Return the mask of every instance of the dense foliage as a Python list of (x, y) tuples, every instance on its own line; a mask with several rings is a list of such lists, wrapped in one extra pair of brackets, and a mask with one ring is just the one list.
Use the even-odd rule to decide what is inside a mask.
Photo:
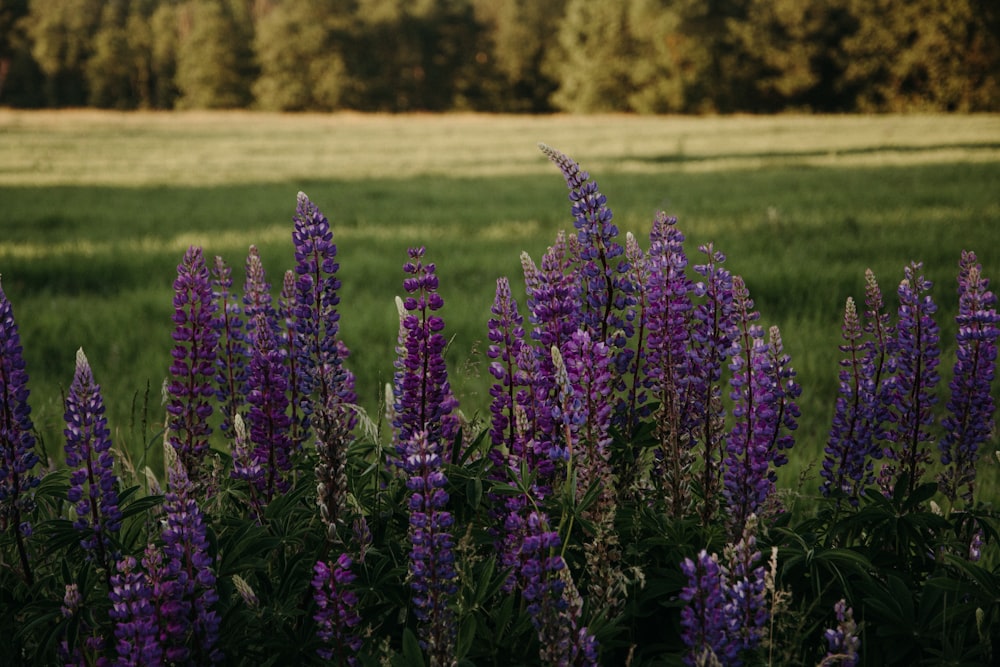
[(1000, 639), (1000, 580), (995, 509), (975, 496), (976, 463), (992, 446), (998, 318), (995, 299), (972, 252), (959, 258), (957, 352), (946, 405), (938, 406), (939, 339), (931, 288), (918, 262), (905, 267), (895, 314), (887, 311), (877, 279), (869, 273), (863, 311), (848, 297), (844, 315), (840, 396), (826, 449), (818, 507), (796, 512), (796, 489), (776, 489), (774, 472), (794, 445), (800, 389), (777, 327), (765, 329), (744, 280), (728, 271), (721, 250), (703, 245), (691, 264), (676, 219), (658, 214), (645, 250), (631, 234), (621, 239), (604, 196), (577, 163), (553, 148), (541, 147), (567, 179), (576, 234), (560, 234), (539, 262), (522, 255), (526, 293), (521, 303), (500, 277), (488, 329), (493, 384), (489, 425), (468, 422), (447, 380), (445, 307), (436, 270), (423, 247), (411, 249), (403, 265), (395, 371), (385, 399), (387, 431), (357, 408), (348, 350), (339, 337), (337, 248), (328, 219), (301, 193), (294, 218), (295, 266), (274, 290), (252, 245), (240, 291), (226, 262), (191, 246), (177, 268), (171, 378), (164, 387), (165, 429), (149, 449), (163, 449), (162, 475), (113, 448), (99, 384), (82, 349), (65, 402), (66, 469), (54, 470), (40, 462), (33, 437), (22, 346), (11, 303), (0, 290), (0, 654), (5, 664), (490, 664), (761, 664), (890, 665), (922, 661), (989, 664)]
[(0, 5), (0, 103), (21, 106), (93, 106), (113, 108), (259, 108), (289, 110), (355, 109), (392, 111), (466, 109), (504, 111), (768, 112), (791, 109), (825, 111), (996, 110), (1000, 101), (1000, 14), (989, 0), (715, 0), (711, 2), (638, 0), (609, 3), (598, 0), (449, 0), (445, 2), (386, 0), (1, 0)]

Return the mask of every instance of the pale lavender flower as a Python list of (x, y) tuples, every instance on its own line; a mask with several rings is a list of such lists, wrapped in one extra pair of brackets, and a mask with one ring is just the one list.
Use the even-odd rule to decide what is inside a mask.
[(337, 665), (357, 665), (356, 654), (363, 644), (362, 639), (356, 629), (361, 620), (356, 610), (358, 601), (356, 595), (349, 587), (356, 577), (351, 571), (352, 561), (348, 555), (342, 554), (334, 564), (318, 560), (314, 567), (314, 574), (311, 584), (313, 591), (313, 598), (317, 606), (317, 611), (313, 618), (318, 624), (317, 635), (324, 644), (317, 652), (324, 660), (331, 661)]
[(974, 495), (976, 468), (980, 447), (989, 440), (993, 432), (995, 407), (991, 390), (995, 377), (1000, 317), (995, 309), (996, 297), (988, 288), (988, 280), (982, 277), (981, 268), (974, 253), (963, 251), (958, 279), (959, 303), (956, 359), (952, 380), (949, 385), (951, 392), (947, 407), (949, 414), (941, 421), (946, 433), (939, 443), (942, 464), (947, 467), (939, 478), (942, 492), (952, 501), (960, 497), (971, 503)]
[(121, 526), (121, 516), (118, 499), (118, 479), (114, 472), (114, 459), (100, 386), (96, 382), (84, 351), (79, 349), (76, 356), (76, 368), (66, 401), (65, 422), (65, 448), (66, 464), (71, 468), (68, 500), (73, 503), (77, 518), (73, 527), (82, 534), (81, 545), (98, 563), (110, 577), (115, 548), (112, 534), (118, 532)]
[(214, 410), (209, 400), (215, 396), (212, 384), (219, 333), (208, 268), (205, 263), (201, 248), (190, 246), (178, 268), (178, 276), (174, 283), (174, 334), (173, 362), (170, 367), (171, 378), (168, 385), (167, 422), (168, 440), (180, 457), (185, 469), (196, 473), (208, 448), (208, 438), (211, 432), (208, 420)]
[(752, 650), (759, 645), (765, 633), (765, 629), (770, 618), (766, 597), (766, 568), (760, 564), (761, 554), (756, 545), (756, 539), (753, 533), (757, 525), (757, 518), (751, 514), (747, 521), (739, 540), (735, 545), (727, 546), (726, 553), (729, 566), (725, 579), (726, 609), (730, 620), (729, 625), (731, 639), (740, 651)]
[(31, 525), (27, 516), (34, 508), (32, 491), (40, 482), (40, 478), (32, 472), (39, 460), (34, 450), (35, 442), (28, 398), (27, 376), (20, 338), (11, 303), (0, 285), (0, 531), (12, 526), (24, 576), (29, 584), (33, 582), (32, 568), (24, 538), (31, 534)]

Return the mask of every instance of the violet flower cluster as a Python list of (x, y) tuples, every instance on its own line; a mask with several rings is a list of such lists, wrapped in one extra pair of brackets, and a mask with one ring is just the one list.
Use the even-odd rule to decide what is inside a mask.
[(209, 274), (201, 248), (191, 245), (178, 268), (178, 275), (174, 283), (174, 345), (170, 370), (171, 377), (167, 387), (168, 439), (178, 454), (184, 467), (195, 475), (209, 446), (208, 441), (211, 430), (208, 420), (214, 410), (210, 400), (215, 394), (212, 384), (215, 372), (219, 327)]
[(65, 422), (65, 449), (66, 465), (72, 468), (67, 498), (74, 506), (77, 517), (73, 525), (81, 534), (81, 546), (107, 573), (109, 577), (115, 549), (112, 534), (120, 531), (122, 515), (119, 508), (118, 481), (114, 471), (114, 461), (102, 394), (84, 353), (81, 348), (76, 354), (76, 368), (66, 401)]
[(410, 555), (410, 583), (414, 613), (421, 623), (420, 630), (421, 644), (431, 658), (432, 664), (446, 665), (453, 653), (456, 634), (453, 605), (457, 589), (457, 572), (455, 568), (454, 540), (450, 530), (454, 518), (446, 509), (449, 497), (444, 488), (447, 482), (438, 448), (422, 430), (406, 443), (402, 464), (408, 475), (406, 485), (411, 493), (409, 497), (411, 550)]
[(956, 357), (948, 404), (948, 414), (942, 421), (945, 434), (939, 443), (941, 462), (946, 467), (940, 478), (942, 492), (953, 502), (960, 497), (968, 503), (972, 502), (975, 488), (976, 468), (980, 450), (993, 434), (995, 405), (990, 388), (995, 378), (997, 355), (997, 339), (1000, 334), (1000, 319), (995, 308), (996, 296), (991, 292), (974, 253), (964, 251), (960, 261), (958, 278), (959, 310), (956, 320), (958, 329)]
[(458, 421), (454, 411), (458, 403), (451, 391), (443, 355), (447, 342), (443, 334), (444, 320), (436, 313), (445, 303), (437, 291), (439, 283), (434, 263), (423, 263), (424, 248), (411, 248), (403, 271), (410, 276), (404, 279), (403, 286), (408, 295), (403, 302), (400, 333), (400, 356), (396, 359), (394, 421), (397, 454), (402, 456), (406, 447), (421, 431), (444, 458), (450, 458), (452, 444), (458, 429)]
[(558, 532), (549, 530), (547, 518), (541, 512), (533, 511), (528, 515), (525, 525), (526, 530), (520, 549), (519, 580), (522, 596), (527, 603), (526, 609), (538, 634), (541, 657), (548, 665), (597, 665), (597, 642), (585, 627), (578, 627), (581, 608), (579, 597), (568, 574), (565, 561), (557, 551), (561, 543)]
[(115, 623), (114, 635), (117, 658), (114, 662), (116, 667), (154, 666), (163, 664), (163, 650), (159, 642), (156, 603), (154, 597), (154, 589), (145, 573), (140, 569), (135, 557), (126, 556), (117, 563), (116, 573), (112, 575), (109, 596), (112, 607), (108, 615)]
[(857, 626), (853, 618), (853, 610), (847, 606), (845, 600), (841, 599), (834, 606), (836, 618), (838, 623), (836, 628), (827, 629), (824, 634), (828, 647), (828, 651), (821, 664), (825, 667), (855, 667), (859, 659), (860, 639), (857, 634)]
[(24, 577), (29, 584), (34, 581), (25, 539), (33, 531), (28, 516), (35, 506), (31, 491), (40, 484), (40, 478), (32, 472), (39, 460), (34, 450), (35, 440), (28, 402), (28, 382), (18, 328), (14, 318), (12, 305), (0, 285), (0, 531), (13, 530)]
[(283, 352), (277, 348), (273, 332), (270, 328), (264, 313), (258, 312), (255, 317), (254, 345), (249, 368), (247, 401), (249, 408), (247, 420), (253, 465), (251, 469), (256, 470), (259, 474), (250, 480), (262, 495), (265, 504), (272, 500), (276, 492), (284, 493), (291, 487), (288, 474), (291, 470), (294, 445), (290, 433), (291, 420), (288, 413), (288, 398), (289, 380)]
[(179, 461), (169, 465), (168, 476), (169, 484), (164, 503), (165, 524), (161, 534), (163, 559), (162, 570), (153, 576), (161, 579), (160, 594), (156, 601), (161, 619), (161, 643), (167, 661), (201, 664), (216, 663), (223, 659), (217, 647), (220, 619), (213, 607), (217, 603), (216, 579), (203, 515), (194, 497), (193, 487)]
[(348, 554), (342, 554), (335, 563), (319, 561), (315, 564), (311, 583), (313, 598), (318, 609), (313, 617), (318, 624), (317, 635), (324, 645), (316, 651), (324, 660), (331, 661), (338, 665), (357, 665), (356, 654), (363, 645), (362, 638), (356, 629), (362, 620), (355, 609), (358, 602), (356, 594), (349, 588), (356, 577), (351, 570), (353, 563)]

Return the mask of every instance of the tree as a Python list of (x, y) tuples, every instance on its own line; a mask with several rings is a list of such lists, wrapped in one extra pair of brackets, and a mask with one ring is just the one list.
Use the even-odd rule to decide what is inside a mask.
[(86, 61), (90, 57), (93, 46), (92, 40), (102, 14), (102, 0), (65, 0), (61, 2), (50, 3), (32, 2), (26, 24), (33, 57), (45, 76), (45, 95), (49, 106), (82, 105), (87, 104), (88, 98), (84, 73)]
[(626, 110), (631, 91), (629, 71), (635, 55), (632, 51), (627, 16), (628, 5), (624, 3), (603, 2), (591, 0), (568, 0), (557, 35), (559, 48), (558, 63), (555, 68), (560, 85), (552, 97), (554, 104), (564, 110), (588, 113)]
[(843, 39), (843, 86), (855, 99), (855, 108), (864, 111), (897, 111), (917, 109), (959, 111), (995, 109), (1000, 101), (1000, 43), (984, 18), (989, 10), (986, 4), (973, 0), (918, 0), (911, 2), (896, 0), (845, 0), (857, 27)]
[(251, 98), (250, 89), (252, 78), (250, 68), (252, 60), (250, 28), (231, 12), (229, 6), (216, 0), (192, 0), (177, 8), (178, 36), (175, 80), (180, 93), (177, 105), (187, 108), (239, 108), (247, 105)]
[(99, 107), (124, 109), (135, 107), (137, 102), (133, 85), (133, 70), (136, 60), (132, 52), (126, 25), (128, 14), (127, 2), (121, 0), (106, 3), (101, 13), (101, 21), (93, 41), (93, 52), (87, 61), (84, 68), (89, 90), (89, 104)]
[(260, 108), (293, 111), (312, 109), (331, 110), (343, 106), (352, 84), (343, 53), (350, 46), (351, 26), (349, 2), (331, 3), (325, 0), (303, 0), (279, 4), (261, 18), (257, 26), (254, 45), (257, 60), (260, 66), (260, 75), (253, 85), (254, 98)]

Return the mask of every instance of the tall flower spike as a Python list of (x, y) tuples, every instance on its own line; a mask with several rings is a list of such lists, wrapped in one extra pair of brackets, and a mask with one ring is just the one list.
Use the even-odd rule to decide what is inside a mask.
[(109, 596), (112, 606), (108, 614), (115, 625), (114, 634), (116, 641), (115, 648), (118, 657), (114, 664), (119, 667), (162, 664), (162, 648), (159, 641), (153, 586), (144, 572), (139, 569), (135, 557), (127, 556), (117, 562), (116, 573), (112, 576)]
[(929, 294), (932, 284), (923, 277), (921, 263), (913, 263), (904, 269), (904, 278), (898, 289), (899, 313), (894, 346), (897, 365), (893, 388), (891, 418), (894, 425), (887, 434), (890, 444), (885, 451), (885, 456), (893, 462), (884, 466), (880, 480), (883, 490), (889, 493), (904, 474), (908, 481), (907, 496), (916, 487), (930, 458), (927, 444), (931, 438), (928, 428), (934, 421), (933, 406), (937, 400), (933, 392), (939, 380), (936, 368), (939, 362), (938, 327), (933, 318), (937, 308)]
[(267, 281), (264, 267), (258, 249), (255, 245), (250, 245), (246, 262), (246, 278), (244, 288), (244, 309), (251, 346), (256, 333), (256, 327), (259, 321), (256, 315), (263, 314), (264, 320), (273, 332), (277, 332), (278, 325), (275, 315), (275, 310), (271, 293), (271, 284)]
[(444, 320), (436, 313), (445, 303), (437, 291), (438, 281), (434, 264), (423, 263), (424, 249), (409, 249), (410, 261), (405, 264), (403, 271), (409, 275), (402, 283), (408, 295), (403, 301), (400, 335), (400, 354), (396, 361), (395, 413), (396, 445), (397, 454), (402, 456), (407, 445), (419, 432), (425, 432), (428, 439), (444, 459), (450, 459), (453, 441), (458, 430), (458, 421), (454, 411), (458, 404), (451, 391), (443, 355), (447, 342), (443, 334)]
[(170, 367), (171, 378), (167, 387), (168, 440), (177, 452), (185, 469), (196, 475), (208, 446), (208, 438), (211, 432), (208, 420), (213, 410), (210, 398), (214, 396), (212, 385), (219, 332), (209, 275), (201, 248), (191, 245), (178, 268), (178, 275), (174, 283), (174, 347), (172, 352), (173, 362)]
[(991, 391), (996, 371), (998, 327), (1000, 320), (995, 307), (996, 297), (988, 288), (988, 280), (982, 277), (981, 268), (974, 253), (962, 252), (958, 279), (959, 289), (959, 311), (956, 317), (957, 329), (957, 350), (947, 415), (942, 423), (946, 433), (939, 443), (941, 459), (945, 469), (939, 478), (943, 492), (952, 502), (960, 497), (968, 503), (972, 502), (975, 488), (976, 468), (980, 447), (988, 441), (993, 431), (995, 407)]
[(508, 279), (502, 277), (497, 280), (496, 295), (491, 311), (494, 316), (488, 321), (488, 338), (490, 342), (487, 354), (493, 360), (490, 364), (490, 373), (498, 381), (491, 386), (491, 435), (494, 446), (491, 450), (491, 454), (505, 448), (509, 453), (515, 450), (515, 426), (513, 413), (517, 388), (517, 358), (520, 348), (525, 344), (524, 339), (523, 319), (518, 312), (516, 302), (512, 296)]
[(442, 469), (442, 461), (436, 447), (428, 438), (426, 432), (420, 431), (406, 443), (403, 459), (403, 466), (408, 475), (407, 487), (411, 493), (409, 500), (411, 553), (410, 558), (410, 583), (415, 616), (421, 621), (420, 632), (422, 646), (426, 651), (432, 666), (442, 667), (452, 664), (456, 637), (453, 606), (457, 588), (457, 574), (454, 564), (454, 541), (450, 530), (453, 520), (451, 513), (445, 510), (449, 497), (444, 488), (448, 481)]
[(235, 415), (242, 409), (245, 390), (248, 346), (242, 313), (242, 308), (236, 295), (232, 293), (232, 270), (220, 256), (216, 256), (212, 272), (213, 280), (213, 296), (219, 316), (217, 320), (219, 334), (217, 359), (216, 392), (223, 414), (220, 428), (225, 433), (229, 433)]
[(549, 530), (547, 517), (542, 512), (534, 511), (528, 515), (524, 528), (524, 536), (520, 550), (519, 582), (528, 613), (538, 635), (543, 665), (597, 665), (597, 642), (584, 626), (577, 628), (581, 611), (580, 600), (565, 563), (558, 551), (561, 542), (558, 532)]
[(76, 520), (73, 525), (82, 535), (81, 544), (103, 569), (110, 581), (114, 559), (112, 534), (120, 530), (122, 517), (118, 505), (117, 478), (114, 472), (114, 460), (101, 392), (84, 352), (81, 348), (76, 354), (76, 368), (66, 401), (65, 457), (67, 466), (71, 468), (68, 501), (75, 503)]
[(696, 411), (688, 409), (688, 398), (691, 393), (687, 380), (689, 372), (687, 347), (692, 313), (691, 297), (693, 286), (686, 274), (688, 260), (683, 247), (684, 236), (676, 226), (677, 220), (660, 212), (654, 220), (650, 235), (650, 248), (647, 258), (650, 285), (649, 307), (645, 318), (649, 333), (646, 368), (650, 384), (659, 403), (655, 426), (658, 443), (656, 471), (661, 479), (663, 494), (672, 516), (679, 518), (686, 513), (691, 503), (691, 469), (694, 462), (694, 453), (690, 436), (697, 421)]
[(349, 587), (356, 577), (351, 571), (352, 561), (348, 555), (342, 554), (334, 564), (320, 561), (315, 564), (312, 582), (313, 598), (317, 606), (317, 611), (313, 618), (318, 623), (317, 634), (324, 646), (316, 651), (320, 657), (337, 665), (357, 665), (357, 659), (355, 655), (364, 642), (355, 629), (359, 624), (361, 619), (356, 610), (357, 596)]
[(623, 257), (624, 249), (617, 240), (618, 228), (612, 222), (612, 211), (606, 206), (607, 200), (587, 172), (582, 170), (576, 162), (556, 149), (540, 143), (539, 148), (561, 171), (566, 181), (580, 247), (580, 266), (583, 292), (583, 318), (592, 335), (616, 349), (616, 363), (621, 373), (627, 368), (632, 352), (625, 347), (626, 340), (634, 334), (633, 318), (629, 311), (635, 303), (632, 286), (628, 279), (628, 264)]
[(11, 304), (0, 284), (0, 531), (12, 528), (24, 577), (30, 585), (34, 580), (25, 538), (31, 534), (31, 525), (27, 516), (34, 508), (32, 490), (41, 480), (32, 472), (39, 460), (34, 450), (35, 442), (28, 398), (27, 376), (20, 339)]
[(875, 420), (875, 385), (874, 344), (864, 339), (854, 300), (847, 297), (842, 334), (844, 342), (839, 348), (845, 356), (841, 361), (839, 394), (820, 475), (824, 480), (820, 488), (825, 497), (839, 490), (855, 505), (863, 489), (874, 481), (872, 472), (873, 436), (872, 427)]
[(308, 417), (315, 409), (324, 408), (325, 418), (346, 420), (346, 430), (350, 431), (356, 423), (355, 412), (334, 408), (338, 405), (356, 403), (351, 376), (342, 364), (349, 351), (338, 338), (340, 316), (338, 310), (341, 282), (336, 276), (339, 266), (336, 260), (337, 251), (328, 219), (304, 193), (299, 192), (297, 198), (293, 235), (296, 262), (295, 271), (295, 325), (298, 341), (296, 346), (299, 369), (298, 376), (303, 412)]
[(687, 604), (681, 610), (681, 637), (690, 650), (683, 658), (686, 665), (736, 664), (739, 645), (730, 638), (729, 619), (724, 572), (715, 554), (710, 555), (703, 549), (694, 561), (687, 557), (681, 564), (681, 570), (687, 578), (687, 584), (678, 596)]
[(721, 463), (724, 440), (724, 412), (721, 400), (721, 381), (723, 364), (738, 351), (736, 315), (734, 304), (732, 275), (720, 265), (725, 261), (725, 255), (709, 244), (698, 249), (706, 256), (706, 263), (694, 267), (695, 272), (703, 276), (704, 280), (694, 284), (693, 295), (703, 300), (694, 308), (688, 345), (688, 367), (692, 370), (687, 378), (688, 392), (685, 410), (690, 417), (692, 426), (689, 434), (692, 445), (699, 443), (702, 451), (701, 488), (702, 492), (701, 513), (702, 522), (707, 525), (713, 519), (719, 502), (717, 497), (721, 479)]
[(253, 446), (253, 461), (264, 473), (256, 479), (258, 491), (262, 493), (264, 502), (269, 503), (277, 492), (286, 492), (290, 486), (290, 481), (286, 476), (292, 467), (293, 444), (290, 435), (290, 418), (288, 414), (288, 384), (287, 369), (282, 352), (276, 348), (273, 333), (263, 310), (255, 315), (255, 333), (254, 348), (250, 363), (248, 384), (250, 389), (246, 399), (250, 407), (247, 417), (250, 441)]
[(163, 577), (158, 602), (165, 635), (163, 645), (166, 661), (193, 664), (219, 663), (223, 657), (217, 646), (220, 618), (213, 608), (218, 599), (215, 574), (203, 515), (194, 497), (193, 487), (179, 461), (168, 462), (168, 490), (165, 496), (164, 508), (165, 518), (161, 536), (163, 541), (163, 570), (151, 576)]

